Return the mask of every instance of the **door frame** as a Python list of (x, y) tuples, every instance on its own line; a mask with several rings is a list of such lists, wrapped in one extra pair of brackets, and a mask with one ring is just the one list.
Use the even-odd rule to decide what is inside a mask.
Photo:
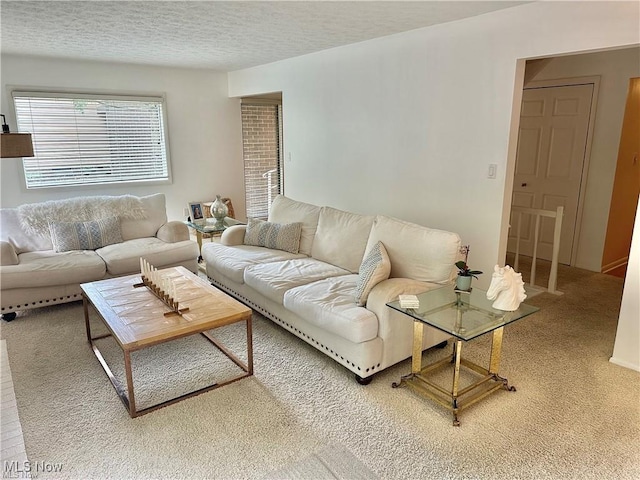
[[(585, 196), (587, 184), (593, 136), (595, 126), (596, 112), (600, 81), (600, 76), (585, 76), (583, 77), (575, 77), (534, 81), (523, 84), (523, 91), (531, 89), (585, 85), (592, 84), (593, 88), (587, 134), (584, 153), (579, 194), (577, 205), (575, 229), (573, 233), (570, 265), (575, 266), (577, 259)], [(519, 111), (517, 124), (515, 127), (518, 133), (520, 124), (520, 113)], [(515, 158), (514, 156), (513, 175), (515, 177)], [(513, 194), (513, 180), (512, 178), (511, 188)], [(516, 136), (516, 153), (517, 151), (517, 140), (518, 136)], [(511, 207), (511, 203), (509, 203), (509, 214)]]

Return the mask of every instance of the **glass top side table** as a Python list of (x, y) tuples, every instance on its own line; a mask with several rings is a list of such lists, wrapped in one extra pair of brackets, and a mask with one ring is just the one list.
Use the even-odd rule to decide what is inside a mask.
[[(509, 385), (507, 380), (498, 374), (500, 362), (503, 331), (504, 326), (538, 311), (537, 307), (521, 304), (516, 311), (511, 312), (495, 309), (490, 305), (494, 302), (486, 299), (486, 291), (475, 288), (468, 292), (457, 291), (451, 286), (445, 286), (417, 295), (420, 306), (416, 309), (401, 309), (399, 301), (389, 302), (387, 306), (411, 317), (414, 321), (412, 361), (412, 373), (402, 376), (400, 382), (392, 384), (393, 388), (406, 385), (413, 390), (434, 400), (452, 411), (454, 427), (459, 425), (458, 412), (501, 388), (515, 392), (515, 387)], [(422, 366), (422, 350), (423, 328), (425, 324), (450, 334), (454, 337), (453, 351), (451, 355), (430, 365)], [(462, 343), (491, 332), (493, 333), (488, 369), (461, 357)], [(453, 384), (450, 391), (429, 380), (428, 375), (448, 365), (453, 365)], [(470, 369), (481, 377), (475, 382), (461, 389), (460, 383), (460, 366)]]

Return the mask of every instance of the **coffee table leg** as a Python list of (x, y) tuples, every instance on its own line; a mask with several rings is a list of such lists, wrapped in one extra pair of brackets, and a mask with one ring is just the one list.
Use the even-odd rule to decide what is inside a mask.
[(89, 317), (88, 308), (88, 301), (87, 297), (86, 297), (83, 292), (82, 299), (83, 297), (83, 306), (86, 329), (87, 340), (91, 345), (92, 341), (91, 334)]
[(134, 419), (137, 415), (137, 412), (135, 404), (134, 389), (131, 365), (130, 353), (127, 349), (124, 352), (124, 363), (126, 375), (128, 394), (128, 404), (130, 416)]
[(116, 378), (110, 368), (100, 351), (94, 340), (111, 336), (107, 334), (93, 338), (90, 338), (90, 344), (93, 352), (122, 402), (132, 418), (139, 415), (137, 411), (136, 412), (133, 396), (133, 383), (132, 379), (129, 352), (127, 351), (124, 352), (124, 357), (128, 391), (132, 401), (130, 402), (128, 396), (120, 382)]
[(246, 320), (247, 336), (247, 375), (253, 375), (254, 364), (253, 363), (253, 357), (252, 334), (252, 318), (251, 316)]
[[(246, 365), (239, 359), (227, 348), (206, 332), (201, 332), (201, 334), (226, 355), (231, 360), (243, 370), (245, 374), (232, 378), (220, 383), (215, 383), (211, 385), (143, 409), (138, 411), (136, 407), (134, 389), (131, 361), (131, 350), (123, 350), (125, 374), (126, 378), (126, 392), (122, 383), (117, 380), (98, 348), (94, 341), (112, 335), (108, 334), (92, 338), (88, 330), (88, 334), (93, 352), (98, 360), (132, 419), (160, 408), (228, 384), (239, 380), (253, 374), (253, 354), (252, 329), (251, 316), (247, 321), (247, 351), (248, 357)], [(89, 328), (89, 324), (87, 319), (87, 328)]]

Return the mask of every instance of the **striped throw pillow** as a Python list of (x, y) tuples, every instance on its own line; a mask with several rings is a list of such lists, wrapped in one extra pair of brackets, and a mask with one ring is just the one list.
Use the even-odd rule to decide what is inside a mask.
[(298, 253), (302, 228), (302, 223), (299, 222), (287, 224), (281, 224), (255, 219), (249, 218), (246, 229), (244, 240), (244, 244), (263, 247), (280, 250), (292, 253)]
[(391, 268), (391, 264), (386, 250), (382, 242), (378, 241), (369, 251), (365, 256), (360, 266), (358, 279), (356, 285), (355, 294), (356, 304), (359, 306), (365, 306), (370, 292), (380, 282), (389, 278)]
[(123, 240), (120, 227), (120, 222), (118, 217), (105, 217), (107, 218), (97, 219), (92, 221), (68, 223), (66, 222), (50, 222), (49, 227), (53, 245), (56, 252), (62, 252), (74, 250), (94, 250), (109, 245), (122, 242)]

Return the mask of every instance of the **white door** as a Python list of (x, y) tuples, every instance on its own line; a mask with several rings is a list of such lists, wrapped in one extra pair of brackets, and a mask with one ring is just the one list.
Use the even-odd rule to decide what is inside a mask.
[[(512, 205), (555, 211), (556, 207), (562, 205), (564, 209), (559, 257), (560, 263), (571, 264), (580, 192), (586, 149), (593, 89), (592, 84), (525, 89), (523, 95), (514, 181)], [(550, 218), (542, 218), (538, 248), (538, 258), (551, 260), (554, 220)], [(532, 255), (535, 220), (530, 216), (522, 215), (520, 254)], [(509, 241), (509, 251), (515, 251), (517, 216), (512, 214)]]

